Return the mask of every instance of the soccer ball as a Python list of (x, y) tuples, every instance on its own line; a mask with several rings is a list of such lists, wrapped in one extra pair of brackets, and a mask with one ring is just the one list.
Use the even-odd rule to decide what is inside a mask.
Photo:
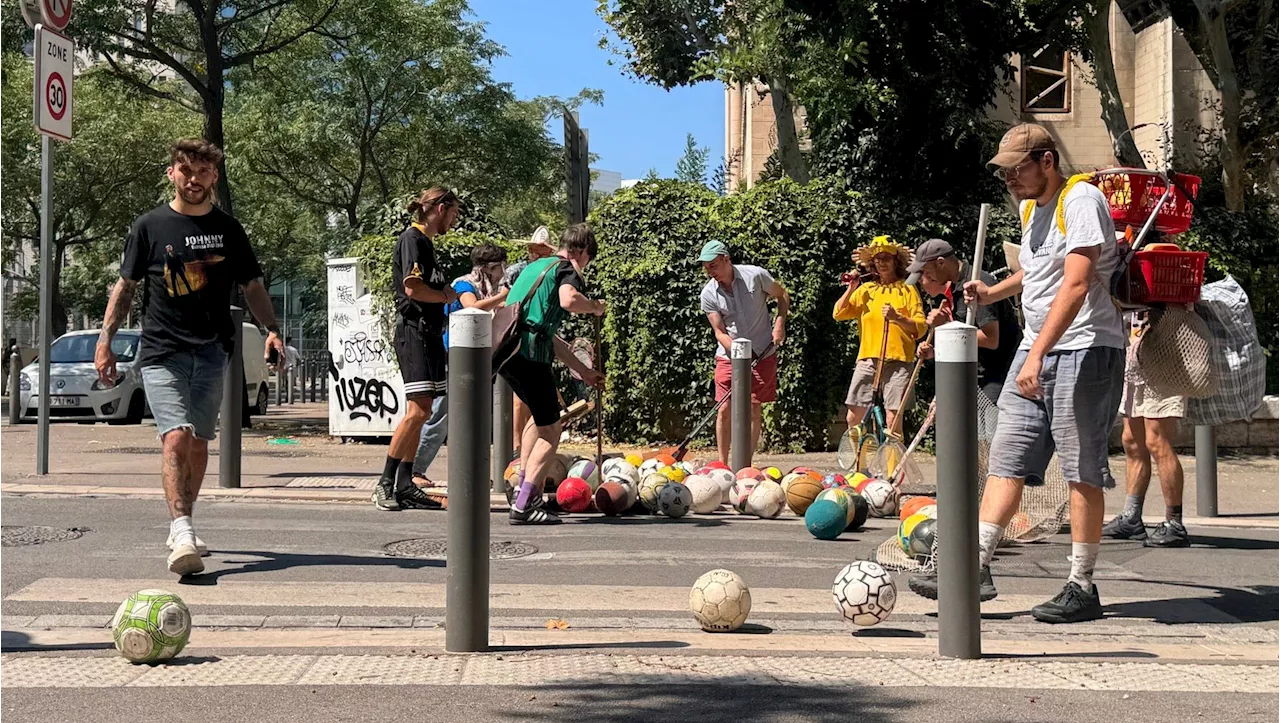
[(693, 503), (693, 498), (689, 488), (678, 482), (668, 482), (658, 491), (659, 508), (664, 515), (673, 518), (679, 518), (688, 513)]
[(736, 511), (742, 514), (748, 514), (747, 506), (747, 501), (751, 493), (759, 483), (757, 479), (750, 478), (736, 480), (732, 486), (729, 493), (730, 503)]
[(772, 519), (778, 517), (786, 505), (786, 498), (779, 484), (771, 480), (766, 480), (758, 483), (748, 496), (745, 507), (749, 513), (764, 519)]
[(641, 478), (643, 479), (656, 472), (664, 465), (662, 461), (656, 458), (650, 458), (652, 459), (645, 460), (639, 467), (638, 471)]
[(670, 481), (655, 472), (645, 477), (643, 481), (639, 486), (639, 499), (646, 509), (651, 513), (656, 513), (660, 511), (659, 501), (658, 497), (660, 489)]
[(612, 458), (603, 462), (602, 469), (607, 480), (611, 478), (623, 478), (630, 484), (637, 484), (640, 479), (639, 471), (632, 465), (624, 459), (618, 458)]
[(722, 569), (715, 569), (704, 574), (695, 582), (690, 592), (690, 609), (703, 630), (711, 632), (729, 632), (735, 630), (745, 622), (751, 610), (751, 596), (746, 583), (735, 573)]
[(879, 479), (875, 479), (866, 485), (860, 493), (868, 502), (872, 516), (884, 518), (897, 516), (899, 497), (898, 490), (889, 482)]
[(837, 611), (847, 620), (858, 626), (871, 626), (884, 621), (892, 613), (897, 597), (896, 585), (886, 570), (878, 564), (868, 561), (856, 561), (844, 567), (836, 577), (832, 587), (832, 593)]
[(683, 483), (685, 479), (688, 475), (682, 467), (666, 465), (660, 468), (658, 472), (673, 482)]
[(722, 495), (721, 500), (722, 504), (730, 504), (730, 492), (736, 481), (734, 474), (728, 469), (721, 467), (712, 467), (709, 465), (698, 473), (708, 477), (716, 483), (721, 491)]
[(687, 477), (684, 482), (685, 486), (689, 488), (693, 499), (692, 511), (699, 514), (708, 514), (716, 511), (721, 506), (722, 493), (718, 485), (708, 477), (701, 475), (695, 474)]
[(177, 595), (161, 590), (150, 589), (131, 594), (118, 608), (112, 621), (113, 640), (117, 649), (127, 660), (136, 663), (154, 663), (169, 660), (179, 653), (188, 642), (192, 625), (190, 613), (186, 605)]
[(582, 479), (587, 482), (593, 492), (597, 489), (601, 482), (600, 471), (594, 462), (590, 460), (580, 458), (571, 465), (568, 471), (568, 476), (577, 477)]

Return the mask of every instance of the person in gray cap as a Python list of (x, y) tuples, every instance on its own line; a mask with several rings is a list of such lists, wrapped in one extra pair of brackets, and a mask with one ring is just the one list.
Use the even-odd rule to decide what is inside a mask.
[[(959, 259), (953, 247), (943, 239), (930, 239), (920, 244), (916, 250), (913, 263), (908, 267), (908, 285), (918, 285), (929, 300), (931, 309), (926, 318), (930, 327), (935, 328), (952, 321), (965, 319), (969, 305), (960, 291), (960, 284), (972, 278), (971, 265)], [(977, 307), (975, 324), (978, 328), (978, 384), (993, 404), (997, 404), (1007, 374), (1022, 338), (1022, 334), (1011, 300), (1005, 299), (992, 304)], [(933, 356), (933, 346), (927, 340), (919, 345), (917, 352), (920, 357), (930, 360)], [(983, 270), (979, 278), (990, 286), (996, 285), (996, 278)]]

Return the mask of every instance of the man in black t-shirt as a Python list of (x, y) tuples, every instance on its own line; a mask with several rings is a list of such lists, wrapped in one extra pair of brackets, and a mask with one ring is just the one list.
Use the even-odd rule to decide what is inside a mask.
[(460, 202), (453, 192), (438, 186), (425, 191), (407, 207), (414, 222), (398, 236), (393, 259), (393, 282), (396, 312), (395, 349), (403, 381), (406, 400), (405, 413), (394, 431), (382, 474), (370, 498), (377, 509), (388, 511), (407, 509), (439, 509), (443, 506), (414, 485), (412, 470), (422, 426), (430, 416), (433, 398), (447, 393), (446, 373), (447, 359), (443, 342), (444, 306), (458, 298), (436, 261), (432, 239), (448, 231), (456, 220)]
[(176, 189), (173, 200), (138, 217), (129, 232), (117, 282), (113, 289), (95, 354), (95, 366), (102, 384), (118, 384), (116, 357), (111, 348), (112, 338), (127, 316), (139, 282), (145, 282), (141, 342), (137, 358), (147, 398), (163, 445), (162, 481), (172, 520), (168, 542), (168, 570), (182, 576), (201, 572), (207, 548), (195, 534), (191, 515), (205, 475), (209, 441), (214, 439), (226, 366), (234, 344), (234, 323), (229, 309), (233, 286), (240, 285), (252, 314), (269, 330), (265, 352), (283, 352), (269, 295), (262, 282), (262, 271), (241, 224), (212, 203), (223, 151), (203, 139), (182, 139), (173, 146), (167, 176)]
[[(920, 244), (916, 251), (914, 261), (909, 267), (908, 284), (919, 284), (930, 301), (931, 310), (926, 320), (933, 329), (953, 320), (966, 320), (967, 305), (960, 287), (971, 278), (970, 264), (961, 262), (950, 244), (940, 239), (931, 239)], [(1022, 337), (1022, 333), (1010, 300), (1003, 300), (994, 304), (978, 306), (975, 324), (978, 330), (978, 386), (995, 406)], [(932, 345), (922, 343), (918, 351), (922, 358), (933, 358)], [(982, 270), (980, 277), (984, 284), (994, 285), (997, 280), (990, 274)]]

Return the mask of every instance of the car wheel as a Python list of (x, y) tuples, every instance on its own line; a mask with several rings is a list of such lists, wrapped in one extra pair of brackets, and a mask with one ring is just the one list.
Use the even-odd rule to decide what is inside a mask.
[(255, 406), (251, 409), (251, 413), (256, 416), (261, 416), (266, 415), (269, 401), (269, 389), (265, 382), (259, 385)]

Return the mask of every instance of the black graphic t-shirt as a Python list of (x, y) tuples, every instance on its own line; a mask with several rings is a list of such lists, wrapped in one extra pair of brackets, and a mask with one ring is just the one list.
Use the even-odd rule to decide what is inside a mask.
[(136, 220), (128, 236), (119, 273), (126, 279), (145, 282), (143, 327), (138, 366), (153, 364), (174, 353), (192, 349), (216, 341), (230, 354), (232, 350), (234, 328), (230, 311), (230, 301), (233, 284), (243, 284), (263, 275), (241, 223), (218, 208), (202, 216), (184, 216), (165, 204), (143, 215)]
[(418, 279), (424, 282), (428, 288), (438, 291), (445, 289), (446, 280), (443, 271), (437, 264), (432, 242), (418, 226), (412, 225), (399, 235), (395, 249), (393, 263), (393, 282), (396, 308), (398, 315), (407, 321), (421, 322), (424, 332), (442, 334), (444, 326), (444, 304), (416, 301), (406, 295), (404, 285), (406, 279)]

